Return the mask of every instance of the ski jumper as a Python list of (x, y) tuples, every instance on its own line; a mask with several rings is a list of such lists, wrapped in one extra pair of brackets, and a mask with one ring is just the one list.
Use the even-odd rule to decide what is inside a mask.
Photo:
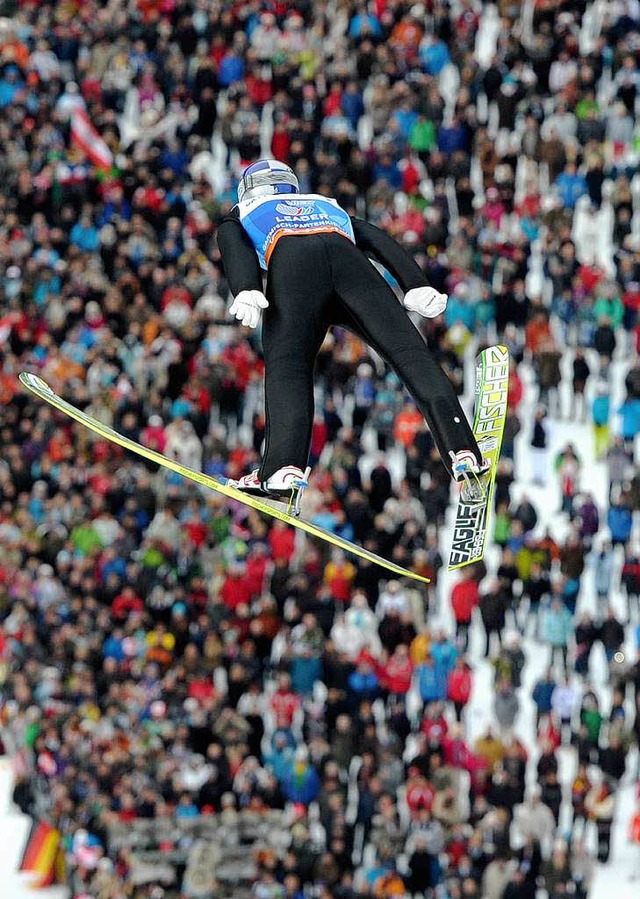
[(470, 449), (481, 463), (480, 451), (453, 387), (387, 282), (368, 260), (371, 256), (395, 278), (404, 292), (428, 284), (416, 261), (382, 230), (345, 212), (335, 200), (318, 195), (293, 194), (259, 197), (239, 202), (220, 224), (216, 235), (230, 292), (236, 297), (242, 290), (263, 290), (263, 269), (267, 272), (266, 296), (270, 304), (264, 311), (262, 334), (265, 368), (266, 441), (260, 476), (264, 481), (282, 466), (295, 465), (304, 471), (308, 461), (314, 413), (313, 377), (315, 360), (329, 327), (336, 326), (350, 330), (377, 351), (402, 380), (429, 425), (444, 464), (451, 475), (449, 452)]

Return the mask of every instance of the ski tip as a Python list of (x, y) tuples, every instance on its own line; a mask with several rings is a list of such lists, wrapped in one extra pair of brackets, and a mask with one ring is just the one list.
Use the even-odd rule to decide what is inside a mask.
[(414, 579), (427, 585), (431, 584), (431, 579), (415, 573), (411, 572), (410, 576)]
[(19, 375), (19, 379), (22, 384), (29, 389), (53, 395), (55, 393), (48, 384), (38, 376), (30, 372), (21, 372)]

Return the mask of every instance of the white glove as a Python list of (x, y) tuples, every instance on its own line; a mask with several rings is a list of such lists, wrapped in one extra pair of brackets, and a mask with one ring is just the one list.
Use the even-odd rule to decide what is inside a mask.
[(258, 290), (244, 290), (237, 295), (229, 309), (230, 314), (232, 315), (245, 326), (255, 328), (258, 324), (260, 316), (260, 310), (267, 308), (269, 304), (264, 294)]
[(447, 295), (439, 292), (431, 286), (411, 288), (405, 295), (403, 302), (406, 309), (411, 312), (416, 312), (422, 316), (428, 318), (434, 318), (438, 316), (445, 310), (448, 299)]

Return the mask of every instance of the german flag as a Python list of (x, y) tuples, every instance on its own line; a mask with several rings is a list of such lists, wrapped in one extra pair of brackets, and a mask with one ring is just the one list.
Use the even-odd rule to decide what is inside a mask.
[(66, 883), (66, 865), (64, 848), (62, 842), (60, 841), (55, 852), (55, 856), (48, 873), (41, 879), (32, 884), (30, 888), (39, 889)]
[(56, 828), (45, 822), (33, 822), (20, 865), (19, 870), (32, 873), (38, 878), (33, 884), (33, 888), (40, 888), (51, 885), (56, 881), (56, 870), (59, 866), (59, 852), (61, 840), (61, 834)]

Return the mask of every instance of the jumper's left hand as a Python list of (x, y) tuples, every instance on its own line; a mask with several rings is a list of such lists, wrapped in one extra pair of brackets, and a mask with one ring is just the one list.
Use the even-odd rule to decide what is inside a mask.
[(434, 318), (440, 315), (445, 310), (448, 299), (447, 295), (439, 292), (432, 287), (428, 286), (412, 288), (405, 294), (403, 302), (406, 309), (411, 312), (416, 312), (422, 316), (428, 318)]

